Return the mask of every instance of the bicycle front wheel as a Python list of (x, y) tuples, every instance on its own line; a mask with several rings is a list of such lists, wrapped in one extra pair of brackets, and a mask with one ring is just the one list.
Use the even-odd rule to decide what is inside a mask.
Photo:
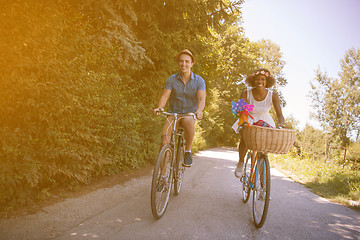
[(261, 228), (264, 224), (266, 219), (270, 200), (270, 170), (269, 161), (266, 155), (261, 155), (257, 160), (255, 176), (255, 187), (253, 191), (253, 216), (254, 224), (257, 228)]
[(175, 180), (174, 183), (174, 191), (175, 195), (178, 195), (180, 193), (183, 181), (185, 168), (183, 165), (184, 159), (184, 142), (182, 137), (181, 135), (178, 139), (178, 143), (176, 160), (175, 164), (174, 175)]
[(158, 156), (154, 169), (152, 181), (151, 192), (151, 207), (153, 215), (156, 219), (161, 218), (164, 214), (166, 210), (168, 203), (172, 185), (172, 173), (171, 169), (172, 159), (173, 150), (169, 144), (166, 144), (161, 150)]
[(246, 203), (248, 200), (250, 196), (250, 192), (251, 188), (250, 188), (251, 162), (251, 158), (252, 152), (248, 152), (245, 163), (244, 162), (243, 175), (240, 179), (240, 180), (242, 184), (242, 198), (244, 203)]

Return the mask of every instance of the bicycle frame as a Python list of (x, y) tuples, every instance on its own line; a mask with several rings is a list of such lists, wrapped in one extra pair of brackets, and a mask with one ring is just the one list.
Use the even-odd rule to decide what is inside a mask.
[[(153, 215), (157, 219), (161, 218), (164, 214), (168, 204), (169, 196), (174, 182), (174, 187), (175, 195), (179, 194), (181, 188), (184, 170), (184, 165), (181, 169), (179, 166), (180, 161), (184, 160), (179, 160), (181, 155), (183, 154), (183, 145), (184, 141), (183, 136), (184, 129), (178, 123), (181, 119), (191, 115), (196, 119), (193, 113), (188, 114), (168, 113), (161, 110), (158, 113), (166, 117), (170, 124), (166, 134), (171, 134), (169, 143), (165, 144), (161, 149), (155, 164), (153, 175), (151, 190), (151, 206)], [(168, 118), (168, 116), (173, 116), (173, 119)]]
[[(259, 170), (260, 172), (259, 165), (259, 160), (261, 157), (265, 157), (266, 154), (262, 153), (259, 153), (255, 151), (252, 151), (251, 154), (251, 173), (250, 175), (251, 177), (249, 185), (249, 188), (253, 190), (256, 189), (257, 185), (256, 186), (257, 180), (257, 174)], [(266, 172), (266, 171), (263, 172), (264, 176), (265, 178)], [(266, 188), (266, 181), (265, 183), (264, 182)]]
[[(244, 165), (244, 174), (240, 180), (242, 183), (243, 202), (246, 203), (250, 196), (250, 192), (253, 191), (253, 216), (254, 224), (257, 228), (261, 228), (264, 224), (266, 219), (270, 198), (270, 171), (268, 158), (266, 154), (261, 152), (253, 151), (248, 151), (246, 162)], [(249, 160), (251, 165), (249, 167)]]
[(159, 113), (162, 114), (165, 116), (174, 116), (173, 122), (170, 122), (167, 118), (167, 121), (169, 121), (169, 128), (170, 126), (172, 127), (171, 132), (170, 145), (173, 152), (171, 162), (171, 171), (175, 170), (174, 169), (174, 165), (173, 164), (176, 157), (175, 151), (176, 145), (176, 136), (180, 136), (182, 135), (184, 131), (182, 126), (179, 125), (177, 130), (177, 128), (178, 122), (182, 119), (188, 116), (192, 116), (196, 121), (196, 115), (193, 113), (170, 113), (162, 111)]
[[(243, 168), (244, 172), (243, 176), (239, 179), (242, 184), (242, 199), (245, 204), (249, 200), (251, 190), (253, 193), (253, 202), (252, 206), (253, 218), (254, 224), (256, 228), (261, 228), (265, 223), (269, 206), (270, 198), (271, 178), (269, 161), (266, 153), (258, 152), (254, 150), (250, 150), (247, 154), (246, 161)], [(251, 166), (248, 165), (250, 159)], [(244, 128), (241, 125), (240, 128)]]

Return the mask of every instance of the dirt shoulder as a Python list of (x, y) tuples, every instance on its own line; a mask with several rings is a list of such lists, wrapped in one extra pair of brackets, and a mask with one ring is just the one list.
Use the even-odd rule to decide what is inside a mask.
[(6, 219), (23, 216), (36, 213), (42, 210), (42, 208), (53, 205), (54, 204), (63, 201), (68, 198), (76, 198), (82, 196), (99, 189), (108, 188), (112, 187), (119, 184), (123, 184), (133, 178), (137, 178), (146, 175), (150, 174), (153, 169), (153, 164), (148, 164), (139, 169), (130, 170), (121, 172), (117, 174), (109, 176), (105, 176), (95, 179), (87, 185), (83, 185), (80, 189), (75, 191), (71, 191), (66, 189), (59, 189), (51, 192), (51, 196), (40, 202), (35, 203), (12, 210), (0, 212), (0, 219)]

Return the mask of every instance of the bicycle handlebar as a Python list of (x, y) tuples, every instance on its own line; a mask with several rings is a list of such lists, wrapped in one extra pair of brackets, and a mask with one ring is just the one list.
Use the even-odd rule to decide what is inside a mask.
[(182, 116), (192, 116), (196, 121), (197, 119), (196, 114), (194, 113), (171, 113), (164, 111), (165, 110), (161, 108), (160, 107), (158, 111), (156, 111), (156, 115), (163, 114), (168, 116), (172, 116), (177, 115), (184, 117)]

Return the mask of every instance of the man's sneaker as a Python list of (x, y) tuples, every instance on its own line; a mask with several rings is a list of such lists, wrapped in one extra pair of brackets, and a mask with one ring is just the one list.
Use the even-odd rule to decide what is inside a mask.
[(183, 161), (183, 166), (187, 167), (191, 167), (192, 163), (192, 156), (191, 152), (185, 152), (184, 163)]
[(239, 162), (237, 165), (236, 169), (235, 169), (234, 173), (237, 178), (241, 178), (242, 177), (244, 164), (243, 162)]

